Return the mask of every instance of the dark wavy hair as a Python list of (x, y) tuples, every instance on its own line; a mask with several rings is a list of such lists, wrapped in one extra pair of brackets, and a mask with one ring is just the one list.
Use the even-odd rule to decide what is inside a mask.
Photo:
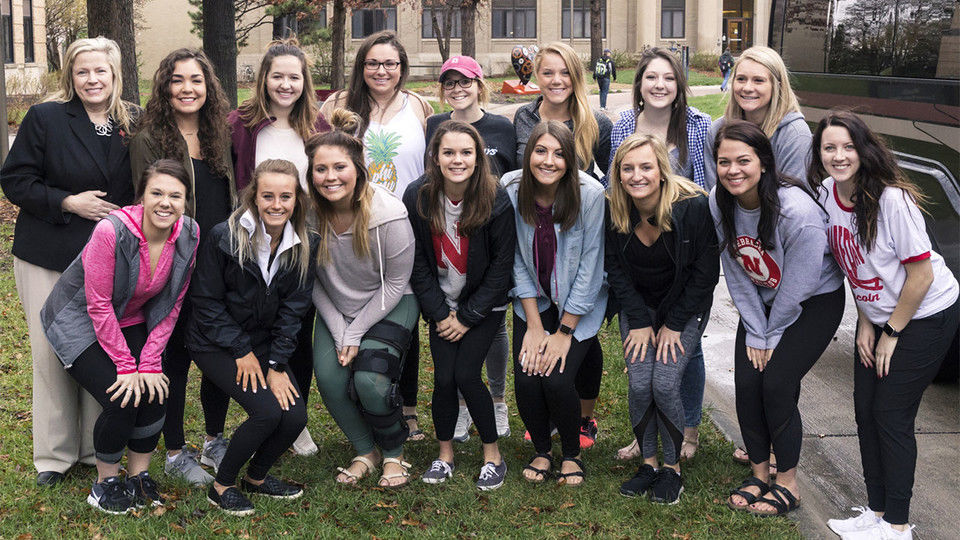
[(152, 177), (161, 174), (170, 176), (181, 182), (185, 188), (185, 200), (189, 202), (193, 195), (188, 173), (180, 162), (170, 159), (163, 158), (155, 161), (145, 169), (138, 180), (136, 188), (136, 201), (141, 202), (148, 182)]
[(202, 50), (194, 48), (182, 48), (169, 53), (161, 62), (153, 78), (152, 94), (146, 105), (140, 129), (150, 130), (169, 159), (183, 160), (183, 138), (176, 124), (173, 108), (170, 104), (171, 94), (170, 88), (173, 74), (177, 63), (187, 60), (195, 60), (200, 67), (204, 78), (206, 89), (205, 102), (199, 112), (199, 129), (198, 136), (202, 158), (217, 176), (228, 176), (229, 169), (232, 165), (230, 153), (224, 154), (223, 149), (230, 146), (230, 131), (226, 120), (229, 109), (229, 103), (209, 60)]
[(371, 100), (368, 87), (365, 80), (365, 70), (364, 63), (371, 48), (380, 44), (389, 44), (397, 51), (400, 64), (400, 77), (392, 98), (402, 91), (409, 74), (409, 63), (407, 54), (396, 33), (392, 31), (382, 31), (367, 37), (358, 48), (349, 81), (346, 99), (346, 107), (360, 116), (360, 124), (357, 133), (362, 134), (367, 130), (372, 112)]
[(633, 107), (637, 114), (643, 111), (644, 105), (640, 89), (643, 76), (649, 64), (658, 57), (668, 62), (675, 77), (677, 89), (677, 95), (673, 101), (666, 142), (675, 146), (679, 153), (679, 163), (686, 163), (688, 150), (687, 143), (687, 95), (689, 88), (685, 73), (677, 56), (666, 49), (658, 47), (654, 47), (643, 51), (637, 67), (632, 89), (633, 95)]
[(418, 197), (417, 210), (421, 217), (430, 221), (432, 232), (441, 234), (445, 228), (444, 195), (444, 178), (438, 162), (440, 147), (443, 136), (449, 133), (461, 133), (470, 136), (473, 142), (476, 161), (473, 173), (467, 182), (467, 186), (463, 199), (464, 206), (459, 224), (459, 231), (465, 236), (469, 236), (489, 220), (494, 205), (496, 194), (496, 178), (490, 173), (490, 166), (485, 155), (483, 140), (475, 128), (467, 123), (454, 120), (449, 120), (440, 124), (429, 143), (428, 159), (426, 165), (426, 181), (419, 190), (426, 197)]
[(823, 180), (829, 176), (824, 168), (820, 153), (823, 131), (828, 127), (834, 126), (846, 129), (856, 149), (860, 164), (852, 180), (854, 184), (853, 204), (854, 222), (859, 242), (869, 253), (875, 245), (880, 205), (880, 198), (885, 188), (890, 187), (902, 189), (922, 210), (927, 199), (916, 186), (906, 176), (897, 164), (896, 159), (879, 137), (853, 112), (842, 110), (831, 110), (819, 123), (814, 133), (811, 148), (813, 154), (808, 169), (808, 181), (813, 191), (817, 192), (821, 189)]
[(530, 166), (531, 157), (540, 139), (545, 135), (551, 135), (559, 142), (561, 152), (566, 164), (566, 170), (559, 183), (553, 208), (553, 222), (561, 224), (561, 230), (566, 231), (573, 227), (579, 216), (581, 201), (576, 149), (573, 132), (563, 123), (553, 120), (537, 124), (528, 139), (523, 158), (517, 198), (517, 210), (525, 222), (534, 227), (536, 223), (535, 195), (539, 188), (539, 183), (534, 176)]
[[(718, 131), (714, 144), (713, 151), (716, 157), (721, 142), (728, 139), (745, 143), (753, 149), (760, 161), (762, 170), (757, 187), (760, 204), (760, 217), (758, 225), (759, 240), (765, 249), (773, 249), (775, 230), (780, 217), (781, 207), (778, 191), (781, 186), (795, 186), (803, 189), (802, 183), (798, 180), (783, 175), (777, 171), (772, 145), (763, 131), (755, 124), (742, 120), (728, 120)], [(721, 250), (727, 249), (731, 256), (736, 256), (735, 243), (736, 233), (734, 213), (735, 199), (718, 179), (716, 186), (716, 200), (721, 216), (721, 224), (724, 234), (724, 244), (720, 246)]]

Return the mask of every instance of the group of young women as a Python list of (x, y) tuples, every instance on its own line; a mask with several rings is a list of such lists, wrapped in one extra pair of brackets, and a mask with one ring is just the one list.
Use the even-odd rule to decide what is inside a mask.
[[(958, 284), (925, 234), (921, 193), (903, 176), (888, 150), (854, 114), (831, 111), (812, 134), (803, 120), (779, 55), (763, 46), (747, 50), (734, 65), (728, 111), (716, 122), (686, 103), (687, 84), (675, 56), (659, 48), (644, 51), (635, 74), (633, 107), (614, 124), (587, 104), (584, 71), (574, 50), (559, 42), (540, 49), (534, 67), (544, 95), (518, 110), (514, 123), (482, 110), (488, 94), (480, 64), (466, 56), (452, 57), (441, 67), (440, 94), (453, 112), (435, 116), (426, 100), (403, 88), (410, 66), (395, 33), (369, 37), (358, 50), (348, 86), (317, 107), (306, 57), (293, 41), (275, 42), (263, 58), (253, 96), (232, 113), (203, 52), (181, 48), (162, 60), (146, 110), (120, 101), (119, 49), (106, 38), (80, 39), (67, 50), (61, 94), (29, 110), (2, 172), (4, 193), (21, 208), (14, 239), (15, 272), (29, 327), (34, 359), (34, 450), (39, 484), (55, 484), (77, 460), (98, 466), (89, 504), (114, 514), (164, 500), (147, 467), (162, 432), (168, 475), (207, 485), (209, 501), (232, 515), (254, 512), (248, 494), (294, 499), (303, 489), (267, 474), (285, 449), (307, 454), (317, 449), (304, 425), (312, 375), (325, 405), (357, 454), (334, 478), (350, 486), (382, 467), (378, 486), (397, 489), (411, 482), (403, 445), (425, 437), (416, 420), (420, 317), (427, 323), (433, 370), (432, 414), (439, 452), (420, 479), (434, 485), (455, 477), (453, 441), (464, 441), (474, 423), (484, 459), (475, 484), (483, 491), (501, 487), (508, 472), (497, 438), (509, 434), (504, 384), (507, 363), (506, 314), (511, 302), (516, 406), (535, 451), (521, 473), (527, 482), (580, 485), (587, 476), (580, 450), (593, 444), (603, 358), (597, 335), (606, 319), (619, 316), (634, 440), (617, 457), (643, 459), (619, 493), (674, 505), (684, 490), (680, 462), (697, 450), (704, 380), (700, 339), (709, 318), (722, 261), (728, 289), (740, 315), (734, 356), (737, 414), (752, 475), (726, 499), (730, 508), (763, 515), (783, 514), (800, 506), (796, 474), (803, 431), (798, 404), (801, 379), (821, 355), (841, 321), (845, 274), (858, 307), (854, 401), (869, 503), (858, 517), (829, 523), (843, 538), (910, 538), (908, 515), (916, 451), (912, 427), (918, 404), (958, 326)], [(211, 477), (184, 446), (183, 413), (189, 361), (199, 366), (206, 436), (200, 461), (214, 469)], [(249, 415), (228, 440), (222, 436), (230, 398)], [(128, 459), (125, 481), (118, 466), (125, 449)], [(550, 437), (560, 437), (559, 462)]]

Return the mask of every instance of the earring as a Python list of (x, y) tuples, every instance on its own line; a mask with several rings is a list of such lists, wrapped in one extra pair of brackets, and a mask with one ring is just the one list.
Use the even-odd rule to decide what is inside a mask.
[(764, 169), (763, 167), (761, 170), (761, 173), (765, 173), (766, 171), (765, 167)]

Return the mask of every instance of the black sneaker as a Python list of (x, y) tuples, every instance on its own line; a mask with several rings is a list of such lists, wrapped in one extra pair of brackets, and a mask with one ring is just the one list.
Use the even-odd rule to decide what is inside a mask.
[(218, 507), (225, 513), (236, 516), (244, 516), (254, 514), (254, 507), (250, 501), (235, 487), (230, 487), (226, 489), (222, 495), (218, 494), (212, 483), (208, 490), (207, 497), (209, 502)]
[(130, 510), (133, 505), (133, 500), (130, 492), (128, 491), (126, 483), (120, 480), (119, 476), (112, 476), (99, 483), (95, 482), (87, 499), (88, 504), (97, 509), (103, 512), (113, 514), (125, 514)]
[(629, 497), (636, 497), (645, 494), (656, 479), (658, 473), (652, 466), (646, 463), (642, 463), (632, 478), (621, 484), (620, 490), (620, 494)]
[(650, 501), (660, 504), (672, 505), (679, 502), (680, 495), (683, 491), (682, 479), (680, 474), (668, 467), (662, 467), (657, 471), (657, 475), (650, 489)]
[(160, 506), (164, 504), (165, 500), (159, 492), (158, 486), (149, 475), (147, 470), (127, 479), (127, 488), (131, 495), (135, 507), (140, 508), (147, 505), (154, 506)]
[(262, 495), (273, 498), (282, 499), (295, 499), (299, 497), (303, 494), (302, 488), (288, 484), (269, 475), (264, 478), (263, 484), (255, 485), (242, 478), (240, 487), (244, 491), (250, 493)]

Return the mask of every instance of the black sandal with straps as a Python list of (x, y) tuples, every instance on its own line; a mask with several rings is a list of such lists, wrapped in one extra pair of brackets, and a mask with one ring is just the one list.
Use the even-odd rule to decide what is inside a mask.
[(561, 462), (573, 462), (581, 469), (578, 471), (574, 471), (566, 473), (558, 472), (557, 477), (557, 483), (561, 485), (577, 486), (581, 485), (584, 481), (574, 484), (567, 483), (567, 479), (573, 477), (578, 477), (585, 479), (586, 474), (584, 464), (580, 459), (571, 457), (563, 457)]
[[(548, 479), (551, 475), (550, 468), (552, 465), (552, 456), (547, 453), (536, 453), (524, 468), (524, 470), (529, 470), (535, 473), (539, 478), (532, 479), (525, 477), (523, 478), (531, 483), (538, 484), (542, 483)], [(533, 466), (533, 462), (539, 458), (547, 459), (550, 464), (547, 469), (540, 469)]]
[(403, 415), (402, 417), (405, 422), (409, 423), (410, 420), (417, 421), (418, 425), (418, 428), (413, 430), (409, 430), (407, 440), (409, 442), (415, 442), (424, 440), (426, 437), (425, 433), (419, 428), (419, 424), (417, 414), (412, 414), (408, 415)]
[[(738, 488), (731, 491), (726, 503), (729, 508), (738, 511), (748, 510), (750, 505), (756, 502), (770, 491), (770, 486), (755, 476), (751, 476), (742, 482)], [(735, 494), (745, 499), (746, 504), (741, 506), (733, 503), (732, 498)], [(761, 491), (756, 495), (744, 489), (748, 487), (757, 487)]]
[(779, 484), (775, 484), (770, 487), (767, 497), (761, 498), (755, 502), (765, 503), (774, 508), (774, 511), (765, 511), (752, 508), (747, 509), (752, 514), (762, 516), (776, 516), (786, 514), (800, 507), (800, 502), (789, 489)]

